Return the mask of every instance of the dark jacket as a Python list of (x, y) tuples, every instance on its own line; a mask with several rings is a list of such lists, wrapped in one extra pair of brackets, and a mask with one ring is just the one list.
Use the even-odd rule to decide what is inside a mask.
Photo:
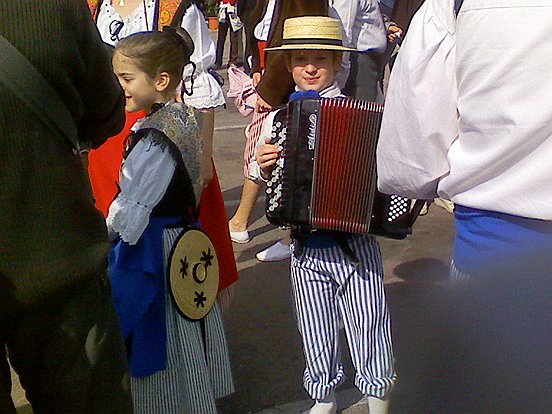
[[(280, 106), (288, 101), (288, 97), (294, 86), (293, 79), (287, 68), (283, 52), (279, 51), (267, 52), (266, 67), (262, 79), (256, 89), (259, 95), (267, 102), (274, 107)], [(322, 15), (326, 16), (328, 13), (328, 0), (276, 0), (276, 4), (268, 41), (268, 47), (280, 46), (282, 42), (284, 20), (290, 17), (296, 17), (308, 15)], [(249, 24), (253, 27), (261, 20), (265, 13), (267, 2), (266, 0), (259, 0), (255, 9), (252, 13)], [(260, 72), (258, 48), (252, 46), (253, 60), (252, 72)]]
[(413, 16), (419, 8), (423, 3), (423, 0), (395, 0), (392, 15), (390, 16), (392, 21), (394, 22), (406, 32)]
[[(84, 280), (97, 269), (105, 269), (108, 244), (104, 221), (101, 215), (94, 207), (89, 181), (80, 161), (69, 145), (45, 127), (41, 120), (4, 85), (0, 83), (0, 316), (6, 307), (35, 301), (68, 284)], [(62, 98), (77, 124), (80, 139), (88, 141), (96, 148), (124, 126), (124, 96), (112, 72), (108, 52), (101, 40), (84, 0), (3, 0), (0, 4), (0, 32), (32, 62)]]
[(249, 18), (252, 12), (255, 8), (257, 3), (259, 3), (255, 0), (238, 0), (237, 5), (237, 12), (240, 19), (245, 23)]

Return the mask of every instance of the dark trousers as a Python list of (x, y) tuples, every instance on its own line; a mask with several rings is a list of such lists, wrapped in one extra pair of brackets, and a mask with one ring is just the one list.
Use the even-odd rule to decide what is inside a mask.
[(73, 285), (60, 294), (8, 318), (3, 315), (0, 320), (0, 413), (16, 413), (10, 394), (11, 384), (10, 371), (5, 354), (6, 349), (11, 363), (17, 373), (35, 414), (48, 413), (87, 413), (132, 413), (132, 404), (125, 352), (106, 277), (94, 276), (88, 280)]
[(380, 54), (372, 53), (363, 53), (361, 54), (351, 53), (351, 68), (347, 82), (343, 91), (346, 95), (369, 101), (375, 101), (378, 95), (379, 82), (382, 76), (383, 67)]
[(230, 31), (230, 47), (229, 64), (238, 64), (239, 44), (239, 37), (242, 33), (242, 29), (235, 31), (232, 30), (231, 25), (227, 18), (226, 22), (219, 22), (218, 35), (216, 49), (216, 56), (215, 65), (220, 66), (222, 65), (223, 55), (224, 51), (224, 47), (228, 31)]

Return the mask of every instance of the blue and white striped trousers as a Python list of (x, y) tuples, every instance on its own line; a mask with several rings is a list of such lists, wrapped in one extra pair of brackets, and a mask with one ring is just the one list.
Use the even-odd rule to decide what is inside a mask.
[[(131, 387), (135, 414), (216, 414), (217, 410), (215, 400), (235, 392), (230, 366), (229, 356), (220, 308), (217, 302), (203, 320), (204, 332), (199, 321), (190, 321), (180, 315), (172, 301), (168, 288), (165, 283), (166, 322), (167, 330), (167, 368), (144, 378), (131, 377)], [(171, 228), (164, 231), (164, 258), (166, 263), (172, 246), (183, 229)]]
[(391, 389), (396, 379), (391, 340), (390, 319), (386, 303), (383, 282), (383, 269), (379, 245), (374, 237), (366, 235), (354, 235), (349, 238), (348, 244), (361, 263), (357, 266), (352, 265), (338, 245), (324, 248), (305, 247), (299, 257), (293, 256), (291, 262), (291, 277), (298, 328), (302, 338), (306, 367), (303, 380), (305, 388), (313, 399), (323, 399), (344, 380), (343, 366), (340, 361), (339, 338), (339, 319), (343, 321), (352, 361), (356, 371), (355, 384), (363, 394), (381, 398)]

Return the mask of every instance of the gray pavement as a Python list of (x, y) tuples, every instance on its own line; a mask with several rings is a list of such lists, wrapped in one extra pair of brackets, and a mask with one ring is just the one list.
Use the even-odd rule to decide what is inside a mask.
[[(295, 327), (288, 276), (289, 261), (262, 263), (255, 260), (255, 253), (282, 236), (282, 231), (268, 224), (264, 216), (264, 199), (260, 198), (252, 214), (250, 228), (253, 238), (248, 244), (234, 245), (240, 275), (232, 305), (224, 315), (236, 388), (236, 393), (220, 401), (220, 414), (297, 414), (309, 408), (311, 403), (301, 384), (303, 360), (299, 336)], [(392, 397), (391, 413), (422, 413), (432, 411), (426, 404), (428, 389), (423, 378), (432, 377), (434, 348), (439, 339), (434, 320), (439, 316), (450, 257), (453, 233), (452, 216), (440, 207), (432, 206), (426, 216), (420, 217), (414, 228), (414, 234), (405, 241), (380, 240), (384, 263), (386, 290), (391, 313), (396, 365), (399, 378)], [(243, 179), (243, 149), (245, 142), (243, 131), (249, 120), (241, 116), (230, 101), (227, 108), (217, 111), (214, 156), (229, 216), (233, 213), (239, 201)], [(368, 413), (367, 408), (353, 407), (362, 397), (352, 384), (353, 371), (347, 353), (342, 352), (348, 379), (338, 392), (339, 409), (346, 414)], [(21, 389), (17, 385), (14, 389), (14, 397), (19, 407), (18, 413), (31, 413)], [(434, 407), (432, 412), (440, 412)], [(218, 71), (225, 76), (225, 71)]]

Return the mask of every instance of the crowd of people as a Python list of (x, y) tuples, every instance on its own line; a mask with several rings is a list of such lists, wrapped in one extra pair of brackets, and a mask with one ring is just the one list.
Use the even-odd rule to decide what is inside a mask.
[[(290, 103), (309, 98), (341, 99), (348, 96), (385, 105), (377, 152), (378, 188), (382, 193), (438, 202), (453, 212), (456, 232), (450, 274), (457, 339), (443, 354), (451, 357), (446, 368), (462, 374), (452, 390), (443, 390), (443, 412), (520, 412), (547, 412), (552, 406), (547, 388), (551, 365), (548, 357), (551, 285), (552, 213), (546, 196), (552, 174), (545, 157), (552, 144), (552, 111), (545, 102), (552, 80), (545, 66), (552, 56), (547, 40), (552, 31), (552, 0), (498, 0), (483, 6), (474, 0), (219, 0), (217, 42), (212, 41), (201, 0), (4, 0), (0, 12), (0, 412), (16, 412), (11, 397), (11, 367), (15, 370), (35, 413), (160, 413), (217, 414), (217, 400), (235, 392), (222, 310), (229, 305), (238, 275), (232, 243), (249, 243), (250, 216), (267, 179), (281, 160), (281, 148), (270, 137)], [(258, 261), (290, 260), (290, 278), (294, 309), (305, 361), (302, 384), (313, 402), (309, 414), (337, 414), (336, 390), (345, 380), (338, 332), (343, 328), (355, 372), (354, 381), (370, 414), (387, 414), (397, 378), (379, 242), (374, 235), (293, 227), (284, 238), (257, 254)], [(256, 106), (245, 131), (244, 180), (240, 202), (233, 216), (228, 219), (213, 157), (215, 112), (227, 103), (217, 70), (243, 68), (256, 92)], [(191, 317), (173, 289), (172, 273), (199, 286), (189, 303), (205, 308), (205, 286), (214, 262), (218, 268), (212, 303), (200, 317)], [(211, 243), (198, 262), (175, 258), (179, 240), (191, 230), (200, 230)], [(227, 65), (223, 62), (227, 31), (231, 31)], [(455, 351), (463, 349), (465, 361), (456, 364)], [(465, 349), (465, 337), (476, 345)]]

